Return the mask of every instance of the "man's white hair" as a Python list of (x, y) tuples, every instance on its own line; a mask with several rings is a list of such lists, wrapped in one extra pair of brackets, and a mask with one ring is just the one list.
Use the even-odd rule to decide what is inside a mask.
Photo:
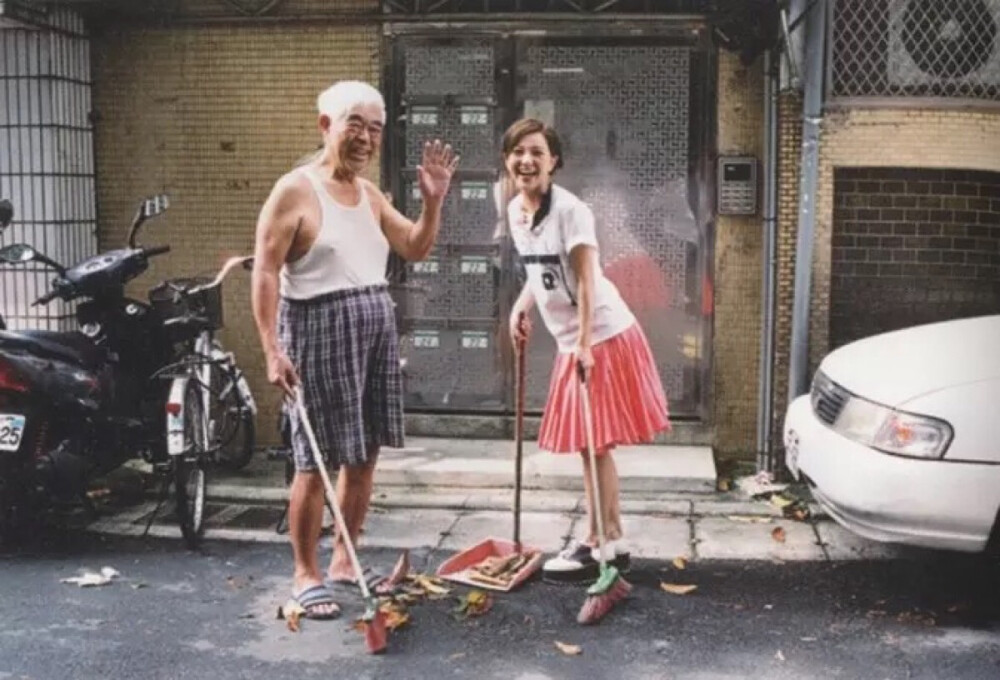
[(346, 117), (351, 109), (359, 105), (377, 105), (381, 114), (381, 121), (384, 125), (386, 116), (384, 99), (382, 95), (376, 88), (369, 84), (361, 81), (339, 81), (321, 93), (317, 99), (317, 106), (319, 113), (329, 116), (332, 121), (340, 120)]

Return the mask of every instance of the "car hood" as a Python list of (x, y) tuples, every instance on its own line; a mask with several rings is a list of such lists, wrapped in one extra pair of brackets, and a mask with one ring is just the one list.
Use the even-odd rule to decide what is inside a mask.
[(897, 406), (920, 395), (961, 384), (1000, 377), (1000, 314), (949, 321), (914, 327), (861, 339), (835, 350), (822, 361), (820, 368), (830, 379), (857, 395), (888, 406)]

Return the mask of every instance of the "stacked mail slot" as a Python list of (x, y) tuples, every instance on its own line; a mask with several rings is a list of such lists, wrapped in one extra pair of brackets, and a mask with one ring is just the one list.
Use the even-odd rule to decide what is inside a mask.
[(402, 347), (407, 360), (405, 391), (409, 408), (487, 410), (503, 409), (503, 373), (499, 366), (496, 338), (498, 325), (499, 245), (497, 238), (497, 214), (493, 193), (498, 167), (495, 136), (495, 106), (486, 98), (460, 100), (447, 95), (426, 96), (418, 93), (407, 95), (404, 135), (405, 168), (402, 179), (403, 207), (407, 215), (415, 219), (423, 208), (416, 173), (425, 140), (441, 139), (451, 144), (461, 159), (442, 213), (441, 228), (434, 251), (425, 261), (408, 263), (405, 281), (423, 292), (411, 313), (410, 334)]

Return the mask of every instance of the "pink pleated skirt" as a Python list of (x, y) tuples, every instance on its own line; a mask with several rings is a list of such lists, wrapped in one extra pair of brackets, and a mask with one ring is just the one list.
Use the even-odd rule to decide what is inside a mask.
[[(614, 446), (647, 443), (659, 432), (670, 429), (667, 401), (651, 350), (641, 327), (636, 323), (622, 333), (592, 347), (595, 364), (591, 373), (589, 392), (593, 414), (595, 447), (599, 455)], [(581, 408), (580, 384), (575, 365), (575, 355), (571, 352), (560, 352), (556, 358), (551, 379), (549, 393), (539, 432), (538, 448), (555, 453), (571, 453), (586, 451), (586, 436)]]

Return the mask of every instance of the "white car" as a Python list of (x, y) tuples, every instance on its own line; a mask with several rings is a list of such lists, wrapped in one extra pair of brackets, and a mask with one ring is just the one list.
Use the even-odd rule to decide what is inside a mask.
[(783, 426), (787, 466), (795, 478), (805, 480), (819, 504), (838, 522), (855, 533), (873, 540), (979, 553), (1000, 538), (1000, 315), (941, 322), (869, 337), (839, 348), (824, 358), (814, 378), (810, 393), (791, 402)]

